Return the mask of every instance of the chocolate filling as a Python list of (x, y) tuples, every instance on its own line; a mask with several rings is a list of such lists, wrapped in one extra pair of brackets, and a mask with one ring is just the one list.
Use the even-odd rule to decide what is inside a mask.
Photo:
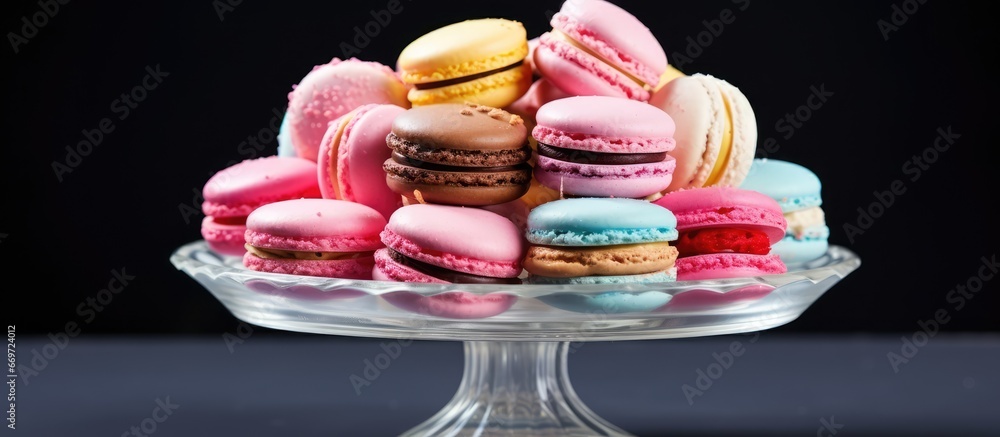
[(431, 163), (410, 158), (394, 151), (391, 156), (393, 161), (399, 164), (424, 170), (450, 172), (483, 173), (495, 173), (512, 171), (529, 170), (532, 168), (526, 163), (510, 166), (486, 167), (467, 167), (451, 166)]
[(418, 90), (434, 89), (453, 85), (482, 78), (490, 75), (517, 68), (523, 64), (523, 60), (507, 66), (492, 70), (467, 76), (434, 82), (419, 84), (415, 84), (414, 87)]
[(449, 282), (459, 284), (521, 284), (520, 278), (496, 278), (469, 274), (446, 269), (419, 261), (408, 257), (390, 248), (389, 247), (388, 252), (391, 259), (400, 264), (436, 278)]
[(538, 153), (542, 156), (562, 161), (582, 164), (605, 165), (622, 165), (641, 164), (661, 162), (665, 160), (667, 156), (667, 152), (655, 153), (628, 153), (620, 154), (595, 152), (562, 148), (556, 147), (538, 142)]

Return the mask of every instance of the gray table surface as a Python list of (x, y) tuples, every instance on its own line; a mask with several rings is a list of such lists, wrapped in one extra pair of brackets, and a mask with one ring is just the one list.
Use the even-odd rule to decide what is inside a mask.
[[(794, 335), (762, 332), (758, 337), (739, 335), (677, 340), (585, 343), (570, 356), (570, 371), (577, 393), (598, 415), (638, 436), (864, 436), (868, 435), (933, 436), (1000, 435), (1000, 335), (937, 335), (894, 369), (887, 354), (902, 353), (901, 335)], [(74, 338), (51, 359), (39, 359), (49, 341), (44, 337), (17, 338), (18, 363), (42, 368), (16, 385), (16, 430), (5, 429), (4, 435), (39, 436), (133, 436), (130, 430), (152, 416), (157, 405), (175, 405), (167, 416), (160, 411), (153, 436), (395, 436), (429, 417), (449, 400), (461, 379), (462, 345), (458, 342), (419, 341), (407, 346), (373, 382), (357, 393), (349, 376), (362, 373), (366, 362), (382, 353), (381, 340), (258, 331), (241, 342), (227, 344), (222, 335), (194, 337), (102, 337), (93, 335)], [(736, 340), (746, 349), (701, 395), (685, 395), (685, 385), (697, 388), (697, 377)]]

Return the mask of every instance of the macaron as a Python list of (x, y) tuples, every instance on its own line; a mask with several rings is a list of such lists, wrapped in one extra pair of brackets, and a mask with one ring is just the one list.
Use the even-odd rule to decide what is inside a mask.
[(386, 146), (386, 136), (390, 133), (394, 118), (407, 110), (399, 106), (388, 104), (366, 104), (344, 115), (331, 123), (320, 145), (317, 170), (320, 189), (324, 198), (345, 200), (364, 204), (380, 212), (387, 220), (395, 210), (402, 206), (401, 196), (392, 191), (387, 184), (382, 167), (385, 161), (391, 157), (392, 150)]
[(408, 99), (415, 106), (445, 103), (458, 103), (469, 102), (496, 107), (508, 106), (526, 92), (532, 81), (531, 66), (523, 61), (529, 52), (525, 28), (520, 22), (494, 18), (461, 21), (432, 31), (418, 38), (405, 47), (398, 57), (397, 64), (404, 82), (413, 86), (408, 93)]
[(685, 76), (685, 74), (676, 68), (669, 64), (667, 68), (660, 77), (659, 83), (654, 90), (654, 93), (664, 87), (668, 83), (674, 79)]
[[(523, 265), (529, 274), (527, 282), (541, 284), (636, 284), (673, 281), (677, 277), (674, 266), (678, 251), (669, 242), (677, 239), (676, 219), (670, 211), (642, 200), (618, 198), (573, 198), (548, 202), (529, 212), (526, 236), (529, 246)], [(540, 297), (545, 302), (557, 307), (582, 312), (594, 311), (623, 312), (655, 309), (670, 300), (670, 294), (658, 293), (637, 295), (622, 291), (616, 291), (609, 294), (558, 293)]]
[(362, 105), (371, 103), (392, 104), (409, 108), (405, 86), (392, 69), (379, 63), (363, 61), (353, 58), (346, 60), (334, 58), (330, 63), (316, 66), (298, 83), (288, 95), (288, 107), (286, 117), (288, 124), (289, 135), (297, 156), (316, 162), (321, 141), (325, 134), (330, 122)]
[[(519, 284), (525, 247), (520, 229), (506, 218), (484, 209), (428, 204), (418, 204), (402, 207), (393, 214), (381, 235), (381, 240), (387, 247), (376, 252), (373, 279), (400, 282), (470, 284)], [(506, 311), (517, 299), (512, 295), (500, 293), (481, 295), (464, 292), (454, 292), (428, 296), (405, 292), (393, 292), (384, 295), (385, 300), (401, 308), (422, 314), (453, 318), (489, 317)]]
[(289, 118), (286, 112), (280, 125), (277, 137), (278, 146), (277, 151), (277, 156), (286, 157), (296, 157), (297, 155), (291, 140), (290, 129), (288, 126), (288, 122)]
[(576, 96), (553, 101), (541, 106), (536, 115), (537, 124), (531, 132), (538, 143), (538, 158), (534, 170), (534, 176), (541, 184), (569, 196), (642, 198), (660, 192), (670, 185), (676, 161), (668, 152), (674, 150), (675, 123), (669, 114), (648, 104), (627, 99), (602, 96)]
[(379, 236), (387, 221), (378, 211), (362, 204), (332, 199), (295, 199), (268, 204), (252, 212), (247, 219), (245, 238), (247, 251), (243, 258), (243, 265), (252, 270), (265, 272), (352, 279), (371, 279), (375, 250), (384, 247)]
[(675, 244), (680, 254), (676, 262), (678, 279), (682, 281), (756, 276), (760, 275), (785, 273), (788, 269), (778, 256), (770, 253), (771, 245), (781, 240), (784, 236), (787, 225), (779, 205), (774, 199), (759, 192), (729, 187), (709, 187), (671, 192), (658, 199), (654, 203), (672, 212), (676, 218), (679, 237)]
[(773, 198), (779, 203), (788, 225), (784, 238), (772, 246), (771, 253), (778, 255), (788, 266), (796, 266), (819, 258), (827, 252), (830, 231), (825, 222), (825, 215), (821, 207), (821, 182), (817, 175), (807, 168), (795, 163), (771, 159), (756, 159), (740, 188), (758, 191)]
[(426, 202), (439, 204), (473, 206), (497, 205), (517, 199), (527, 192), (531, 179), (531, 167), (526, 163), (531, 155), (526, 128), (522, 118), (500, 109), (474, 104), (441, 104), (414, 107), (396, 116), (392, 123), (391, 131), (385, 140), (393, 154), (383, 164), (386, 182), (395, 193), (407, 197), (410, 203)]
[(539, 45), (534, 52), (533, 64), (541, 74), (565, 92), (574, 95), (597, 95), (621, 97), (645, 102), (649, 100), (651, 91), (658, 84), (660, 77), (669, 66), (665, 52), (651, 31), (632, 14), (609, 2), (601, 0), (567, 0), (550, 21), (553, 30), (540, 36)]
[(541, 106), (552, 101), (573, 96), (564, 92), (545, 78), (540, 78), (534, 82), (525, 94), (520, 98), (504, 109), (510, 112), (516, 114), (524, 118), (533, 124), (538, 110)]
[(261, 206), (277, 201), (301, 198), (317, 198), (321, 196), (316, 177), (316, 164), (311, 161), (294, 157), (277, 157), (273, 156), (242, 161), (214, 174), (203, 187), (202, 193), (204, 200), (201, 207), (206, 217), (202, 220), (201, 233), (211, 249), (221, 254), (241, 256), (245, 253), (244, 242), (245, 223), (249, 214)]
[(726, 81), (707, 75), (696, 74), (673, 78), (655, 93), (649, 103), (669, 114), (678, 126), (683, 126), (675, 136), (677, 146), (671, 154), (677, 159), (672, 182), (664, 192), (676, 191), (680, 189), (719, 186), (737, 187), (747, 175), (756, 151), (757, 125), (753, 110), (745, 95)]

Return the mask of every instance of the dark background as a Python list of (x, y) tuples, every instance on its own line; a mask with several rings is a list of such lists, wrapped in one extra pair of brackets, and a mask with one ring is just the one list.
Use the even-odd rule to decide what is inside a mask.
[[(198, 205), (194, 196), (212, 173), (253, 155), (238, 145), (267, 127), (287, 103), (287, 93), (313, 66), (343, 55), (342, 48), (385, 2), (243, 2), (220, 16), (212, 2), (71, 2), (62, 6), (24, 45), (3, 47), (4, 204), (0, 216), (0, 251), (8, 277), (4, 289), (4, 320), (23, 334), (56, 332), (68, 321), (83, 321), (74, 308), (106, 285), (118, 269), (136, 278), (81, 330), (85, 333), (158, 333), (213, 334), (232, 330), (236, 320), (202, 287), (167, 261), (179, 245), (199, 239), (200, 217), (183, 214)], [(971, 2), (926, 2), (885, 38), (877, 21), (892, 22), (894, 1), (752, 2), (708, 1), (664, 2), (616, 1), (650, 27), (670, 56), (687, 73), (710, 73), (741, 87), (755, 108), (761, 143), (773, 137), (780, 147), (768, 156), (797, 162), (813, 169), (821, 178), (831, 243), (847, 246), (862, 256), (863, 266), (836, 286), (795, 322), (777, 329), (786, 332), (911, 332), (942, 307), (953, 316), (944, 331), (997, 330), (997, 281), (990, 282), (959, 311), (945, 299), (949, 291), (978, 272), (981, 257), (997, 253), (996, 188), (996, 70), (996, 9)], [(392, 65), (403, 46), (427, 31), (468, 18), (501, 17), (523, 21), (531, 38), (541, 34), (562, 1), (430, 2), (402, 0), (403, 9), (356, 56)], [(116, 126), (75, 169), (58, 180), (51, 163), (66, 161), (66, 146), (77, 144), (107, 116)], [(898, 178), (906, 188), (864, 234), (849, 239), (843, 224), (850, 223)], [(169, 75), (121, 121), (110, 106), (157, 65)], [(949, 128), (962, 136), (914, 181), (903, 169), (907, 161), (934, 144), (938, 128)], [(806, 102), (813, 86), (835, 93), (789, 136), (774, 124)], [(725, 9), (732, 9), (736, 19), (687, 63), (676, 57)], [(35, 1), (6, 4), (0, 26), (10, 39), (42, 7)], [(261, 155), (274, 153), (277, 141), (271, 141)]]

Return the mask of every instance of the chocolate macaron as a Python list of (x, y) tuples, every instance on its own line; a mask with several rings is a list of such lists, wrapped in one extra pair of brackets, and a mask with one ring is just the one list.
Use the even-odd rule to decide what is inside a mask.
[(387, 144), (393, 151), (391, 158), (385, 161), (384, 166), (388, 186), (395, 192), (409, 199), (413, 203), (422, 202), (451, 205), (474, 206), (496, 205), (517, 199), (526, 193), (530, 185), (532, 169), (528, 163), (531, 153), (527, 130), (521, 117), (500, 109), (476, 104), (442, 104), (416, 107), (400, 114), (394, 119), (391, 132), (386, 139)]

